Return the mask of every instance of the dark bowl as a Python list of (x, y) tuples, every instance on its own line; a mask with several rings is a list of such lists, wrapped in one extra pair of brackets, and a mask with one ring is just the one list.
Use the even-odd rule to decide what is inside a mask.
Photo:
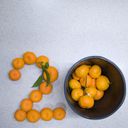
[[(66, 76), (64, 86), (64, 91), (66, 99), (69, 105), (74, 112), (81, 116), (85, 118), (92, 119), (102, 119), (107, 117), (111, 115), (117, 110), (119, 109), (119, 108), (122, 104), (125, 98), (126, 92), (126, 86), (124, 77), (121, 71), (117, 66), (116, 64), (115, 64), (111, 61), (103, 57), (99, 56), (92, 56), (81, 59), (77, 62), (71, 67)], [(95, 64), (100, 66), (102, 69), (102, 74), (107, 76), (109, 79), (111, 83), (110, 87), (109, 88), (105, 93), (102, 99), (98, 101), (95, 101), (95, 104), (93, 108), (89, 109), (84, 109), (79, 107), (78, 103), (73, 100), (70, 94), (71, 94), (71, 91), (68, 83), (71, 78), (71, 75), (77, 67), (78, 67), (83, 64), (95, 65), (93, 64)]]

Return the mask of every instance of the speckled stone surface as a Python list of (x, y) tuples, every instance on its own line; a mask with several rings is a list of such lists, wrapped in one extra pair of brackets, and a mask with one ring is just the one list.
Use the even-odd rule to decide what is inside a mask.
[[(123, 73), (127, 83), (128, 77), (128, 8), (128, 1), (126, 0), (78, 0), (0, 0), (0, 128), (95, 128), (110, 128), (108, 127), (117, 128), (127, 128), (128, 124), (128, 107), (128, 100), (127, 95), (124, 103), (118, 111), (111, 116), (105, 119), (101, 120), (91, 120), (85, 119), (77, 115), (71, 110), (66, 102), (64, 95), (63, 88), (64, 79), (68, 70), (75, 62), (84, 57), (92, 55), (98, 55), (103, 56), (113, 61), (119, 66)], [(29, 92), (32, 90), (31, 86), (40, 74), (40, 71), (35, 65), (31, 66), (25, 66), (25, 68), (21, 70), (22, 74), (22, 78), (16, 82), (9, 81), (7, 73), (11, 68), (11, 61), (13, 58), (22, 56), (22, 53), (29, 50), (35, 52), (38, 56), (43, 54), (49, 57), (50, 61), (50, 64), (56, 66), (59, 71), (59, 79), (53, 84), (54, 86), (53, 93), (47, 96), (44, 96), (43, 100), (39, 104), (34, 104), (34, 108), (39, 110), (46, 106), (53, 108), (57, 106), (64, 106), (67, 112), (66, 118), (62, 121), (53, 120), (49, 122), (45, 122), (41, 120), (34, 124), (32, 124), (26, 121), (22, 123), (17, 122), (13, 117), (13, 113), (19, 106), (20, 101), (24, 98), (28, 96)]]

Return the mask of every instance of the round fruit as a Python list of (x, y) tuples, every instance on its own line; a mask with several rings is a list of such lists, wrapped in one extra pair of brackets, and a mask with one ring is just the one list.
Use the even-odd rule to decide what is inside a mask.
[(96, 81), (96, 85), (97, 89), (104, 91), (108, 89), (109, 87), (109, 83), (110, 85), (109, 79), (105, 76), (101, 75)]
[(99, 100), (103, 97), (104, 93), (104, 91), (97, 90), (97, 92), (95, 96), (94, 95), (94, 100)]
[(10, 79), (14, 81), (19, 80), (21, 76), (21, 74), (19, 70), (13, 69), (9, 71), (9, 75), (8, 73)]
[(19, 109), (19, 110), (16, 111), (14, 115), (15, 119), (18, 121), (24, 121), (26, 117), (26, 112), (24, 112), (24, 111)]
[(54, 87), (50, 84), (46, 85), (48, 84), (46, 82), (42, 82), (39, 88), (39, 89), (42, 94), (46, 94), (46, 95), (51, 93), (53, 88)]
[(81, 89), (73, 89), (71, 93), (71, 95), (73, 99), (73, 100), (78, 101), (81, 96), (83, 96), (83, 90)]
[(45, 63), (49, 62), (49, 61), (48, 57), (41, 55), (43, 56), (39, 56), (36, 60), (36, 64), (39, 68), (43, 67), (41, 65), (41, 63)]
[(87, 77), (86, 87), (96, 87), (95, 84), (95, 79), (92, 79), (88, 74)]
[(81, 79), (80, 77), (80, 83), (82, 87), (85, 87), (86, 85), (87, 80), (86, 77), (82, 77)]
[(90, 66), (86, 65), (82, 65), (78, 67), (75, 71), (76, 76), (80, 78), (83, 77), (85, 77), (89, 72)]
[(90, 96), (93, 97), (96, 95), (97, 91), (97, 89), (93, 87), (89, 87), (85, 89), (85, 93)]
[(23, 100), (22, 100), (20, 104), (21, 109), (26, 112), (31, 110), (33, 106), (33, 104), (31, 100), (27, 98)]
[(69, 82), (69, 87), (72, 89), (81, 88), (81, 87), (80, 83), (76, 80), (75, 79), (71, 79)]
[(79, 106), (82, 108), (87, 108), (88, 109), (93, 107), (94, 105), (94, 99), (92, 97), (85, 95), (86, 96), (81, 96), (79, 100)]
[(98, 78), (101, 74), (101, 70), (100, 66), (96, 65), (93, 65), (90, 70), (89, 73), (89, 75), (93, 78)]
[(57, 109), (56, 107), (53, 111), (53, 115), (54, 119), (59, 120), (65, 119), (64, 118), (66, 114), (65, 110), (63, 108), (59, 107)]
[(42, 98), (42, 93), (38, 90), (33, 90), (30, 94), (29, 96), (32, 102), (39, 102)]
[(43, 108), (40, 113), (41, 113), (41, 119), (47, 121), (51, 120), (53, 117), (53, 111), (49, 108)]
[[(57, 80), (58, 76), (58, 71), (55, 67), (51, 66), (49, 66), (47, 70), (50, 76), (50, 82), (53, 82)], [(44, 79), (47, 80), (47, 78), (45, 72), (44, 72), (43, 76), (44, 74)]]
[(33, 123), (37, 122), (40, 118), (40, 113), (36, 110), (33, 109), (33, 110), (28, 111), (27, 114), (27, 119), (28, 121)]
[(80, 78), (75, 75), (75, 73), (72, 74), (73, 79), (79, 80)]
[(24, 62), (22, 58), (15, 58), (12, 62), (12, 66), (16, 69), (20, 69), (24, 67)]
[(36, 55), (32, 52), (25, 52), (23, 55), (23, 59), (25, 63), (26, 64), (30, 65), (35, 63), (36, 61)]

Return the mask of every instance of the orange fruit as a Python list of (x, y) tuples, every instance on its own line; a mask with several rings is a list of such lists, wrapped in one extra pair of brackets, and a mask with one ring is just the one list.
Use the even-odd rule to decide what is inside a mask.
[(40, 69), (42, 67), (41, 63), (45, 63), (49, 62), (49, 61), (48, 57), (41, 55), (43, 56), (39, 56), (36, 60), (36, 64)]
[(71, 98), (72, 96), (73, 100), (78, 101), (81, 96), (83, 96), (83, 90), (81, 89), (73, 89), (71, 93)]
[(46, 121), (50, 121), (53, 117), (53, 111), (49, 108), (43, 108), (40, 113), (41, 113), (41, 119)]
[(52, 92), (53, 86), (50, 84), (49, 83), (48, 86), (46, 82), (42, 82), (39, 88), (40, 92), (43, 94), (50, 94)]
[(80, 78), (83, 77), (85, 77), (89, 72), (90, 66), (88, 65), (82, 65), (78, 67), (75, 71), (76, 76)]
[(15, 58), (14, 60), (13, 58), (12, 65), (15, 69), (20, 69), (24, 67), (24, 62), (22, 58)]
[(72, 74), (73, 79), (79, 80), (80, 78), (75, 75), (75, 73)]
[(95, 87), (95, 79), (91, 78), (88, 74), (87, 77), (86, 87)]
[(59, 107), (57, 109), (56, 107), (53, 111), (53, 115), (54, 119), (59, 120), (65, 119), (64, 118), (66, 114), (65, 110), (63, 108)]
[(9, 71), (9, 75), (8, 73), (10, 79), (14, 81), (19, 80), (21, 76), (21, 75), (20, 71), (16, 69), (13, 69)]
[(30, 99), (26, 98), (27, 99), (23, 99), (20, 104), (21, 109), (25, 111), (26, 112), (32, 109), (33, 105), (32, 101)]
[(80, 77), (80, 83), (82, 87), (85, 87), (86, 86), (87, 78), (86, 77), (82, 77), (81, 79)]
[(28, 111), (27, 114), (27, 119), (28, 121), (33, 123), (37, 122), (40, 118), (40, 113), (36, 110), (33, 109), (33, 110)]
[(93, 87), (89, 87), (85, 89), (85, 93), (90, 96), (93, 97), (96, 95), (97, 91), (97, 89)]
[(79, 106), (82, 108), (87, 108), (88, 109), (93, 107), (94, 105), (94, 99), (92, 97), (85, 95), (86, 96), (81, 96), (79, 100)]
[(19, 109), (19, 110), (16, 111), (14, 115), (14, 116), (17, 121), (24, 121), (26, 118), (26, 112), (24, 112), (24, 111)]
[(96, 81), (96, 85), (97, 89), (104, 91), (108, 89), (109, 87), (110, 82), (108, 78), (105, 76), (101, 75)]
[(101, 70), (100, 66), (96, 65), (94, 65), (90, 68), (89, 75), (93, 78), (98, 78), (101, 74)]
[(104, 93), (104, 91), (97, 90), (95, 97), (94, 95), (94, 100), (99, 100), (103, 97)]
[(26, 64), (30, 65), (35, 63), (36, 61), (36, 55), (32, 52), (28, 52), (30, 51), (26, 52), (23, 54), (23, 59), (25, 63)]
[(69, 87), (72, 89), (81, 88), (81, 87), (80, 83), (76, 80), (75, 79), (71, 79), (69, 82)]
[(29, 96), (32, 102), (39, 102), (42, 98), (42, 93), (38, 90), (33, 90), (30, 94)]
[[(47, 70), (50, 76), (50, 82), (53, 82), (57, 80), (58, 76), (58, 71), (55, 67), (51, 66), (49, 66)], [(44, 79), (47, 80), (47, 78), (45, 72), (44, 72), (43, 76), (44, 74)]]

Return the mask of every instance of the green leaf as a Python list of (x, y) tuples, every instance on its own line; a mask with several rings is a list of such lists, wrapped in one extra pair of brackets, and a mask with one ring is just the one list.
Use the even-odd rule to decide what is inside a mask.
[(43, 82), (41, 81), (44, 81), (43, 73), (45, 73), (47, 78), (46, 82), (47, 84), (47, 86), (50, 82), (50, 76), (47, 70), (48, 66), (49, 68), (49, 63), (45, 63), (45, 66), (42, 62), (42, 73), (33, 85), (32, 87), (36, 87), (41, 86), (39, 85)]
[(42, 75), (39, 76), (39, 77), (33, 85), (32, 87), (37, 87), (41, 84), (43, 79)]

